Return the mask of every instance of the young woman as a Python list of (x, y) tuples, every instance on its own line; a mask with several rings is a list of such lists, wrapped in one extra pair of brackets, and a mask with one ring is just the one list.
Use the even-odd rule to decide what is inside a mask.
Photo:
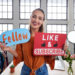
[[(43, 10), (39, 8), (37, 9), (35, 9), (32, 13), (31, 17), (30, 18), (30, 28), (31, 38), (29, 42), (21, 44), (16, 45), (16, 50), (13, 50), (9, 47), (2, 47), (2, 49), (7, 51), (13, 54), (14, 55), (13, 62), (15, 66), (21, 62), (21, 61), (25, 61), (24, 62), (21, 72), (21, 75), (48, 75), (48, 72), (46, 64), (47, 62), (52, 70), (54, 67), (55, 61), (55, 57), (53, 56), (33, 56), (33, 49), (34, 41), (35, 33), (38, 32), (43, 32), (43, 24), (45, 19), (45, 15)], [(66, 48), (67, 47), (63, 48), (66, 49)]]

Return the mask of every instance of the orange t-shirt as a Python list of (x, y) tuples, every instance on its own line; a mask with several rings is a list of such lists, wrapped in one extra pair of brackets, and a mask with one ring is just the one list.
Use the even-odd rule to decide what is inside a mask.
[[(54, 69), (55, 59), (51, 57), (53, 56), (34, 56), (33, 53), (34, 39), (34, 37), (31, 37), (30, 41), (26, 43), (20, 44), (19, 43), (16, 47), (16, 52), (18, 53), (18, 57), (14, 57), (13, 60), (13, 62), (15, 66), (19, 63), (23, 61), (24, 61), (24, 64), (28, 66), (32, 71), (34, 71), (41, 67), (45, 62), (49, 64), (51, 69)], [(31, 75), (33, 75), (32, 73)]]

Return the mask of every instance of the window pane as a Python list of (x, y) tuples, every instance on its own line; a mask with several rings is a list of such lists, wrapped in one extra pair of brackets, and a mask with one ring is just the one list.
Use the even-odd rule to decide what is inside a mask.
[(29, 25), (26, 25), (26, 29), (29, 29)]
[(37, 8), (40, 8), (40, 0), (20, 0), (20, 19), (29, 19), (32, 11)]
[(37, 0), (31, 0), (31, 6), (35, 6), (35, 1)]
[(36, 4), (35, 2), (36, 6), (38, 6), (40, 5), (40, 0), (36, 0)]
[(67, 1), (66, 0), (62, 0), (61, 6), (62, 5), (63, 6), (67, 6)]
[(62, 0), (58, 0), (57, 5), (57, 6), (61, 6), (62, 2)]
[(30, 4), (30, 0), (24, 0), (27, 2), (23, 4), (27, 5), (25, 6), (29, 6)]
[(58, 17), (56, 18), (59, 19), (61, 18), (61, 14), (57, 14)]
[[(12, 0), (0, 0), (0, 17), (1, 19), (12, 19)], [(11, 14), (10, 13), (11, 13)], [(10, 15), (10, 16), (9, 16)]]
[(20, 8), (21, 13), (22, 12), (24, 12), (24, 8), (26, 7), (22, 6)]
[(3, 6), (3, 12), (6, 11), (7, 13), (7, 6)]
[(35, 8), (36, 7), (32, 6), (30, 12), (32, 12)]
[(56, 31), (56, 25), (53, 25), (52, 27), (53, 31)]
[(12, 19), (10, 18), (12, 18), (12, 13), (8, 13), (8, 18)]
[(13, 25), (12, 24), (8, 24), (8, 30), (13, 30)]
[(2, 5), (2, 0), (0, 0), (0, 5)]
[(2, 13), (0, 13), (0, 18), (2, 18)]
[(31, 11), (29, 10), (29, 6), (26, 6), (26, 12), (27, 12)]
[(27, 24), (20, 24), (20, 28), (25, 28), (29, 30), (29, 25)]
[(3, 18), (7, 18), (7, 13), (3, 13)]
[(25, 26), (26, 25), (22, 24), (21, 23), (20, 28), (25, 28)]
[(3, 24), (3, 31), (7, 31), (7, 24)]
[(64, 7), (62, 7), (61, 10), (62, 13), (66, 13), (66, 8)]
[(2, 32), (3, 31), (0, 31), (0, 35)]
[(62, 31), (66, 32), (66, 25), (62, 25)]
[(27, 18), (25, 19), (29, 19), (31, 14), (32, 13), (26, 13), (25, 17)]
[(53, 25), (47, 25), (47, 32), (51, 32), (51, 28), (53, 28), (51, 26)]
[(22, 13), (20, 15), (21, 20), (22, 19), (26, 18), (23, 16), (26, 14)]
[(65, 19), (66, 17), (64, 13), (62, 16), (61, 14), (62, 19)]
[(0, 24), (0, 31), (2, 31), (2, 24)]
[(12, 6), (12, 0), (8, 0), (8, 5)]
[(3, 5), (7, 5), (7, 0), (3, 0)]
[(57, 32), (61, 32), (61, 25), (57, 25)]
[(57, 0), (53, 0), (52, 2), (54, 7), (55, 6), (57, 5)]
[(2, 10), (2, 6), (0, 6), (0, 13)]
[(67, 19), (66, 15), (67, 17), (67, 10), (66, 12), (67, 6), (67, 0), (48, 0), (47, 3), (47, 19)]
[(47, 25), (47, 33), (65, 33), (63, 34), (67, 33), (66, 26), (68, 25)]
[(8, 6), (8, 12), (12, 12), (12, 6)]
[(20, 5), (24, 5), (24, 0), (21, 0), (20, 3)]
[(14, 29), (13, 28), (13, 24), (0, 24), (0, 34), (3, 32), (10, 30)]

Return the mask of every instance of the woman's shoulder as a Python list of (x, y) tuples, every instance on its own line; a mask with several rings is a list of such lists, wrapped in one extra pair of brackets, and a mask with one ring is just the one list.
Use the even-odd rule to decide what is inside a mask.
[(34, 42), (34, 36), (31, 36), (29, 42)]

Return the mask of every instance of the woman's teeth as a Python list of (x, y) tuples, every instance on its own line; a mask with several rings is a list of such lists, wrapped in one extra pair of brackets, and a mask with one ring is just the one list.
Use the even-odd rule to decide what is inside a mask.
[(35, 25), (37, 25), (37, 23), (32, 23)]

